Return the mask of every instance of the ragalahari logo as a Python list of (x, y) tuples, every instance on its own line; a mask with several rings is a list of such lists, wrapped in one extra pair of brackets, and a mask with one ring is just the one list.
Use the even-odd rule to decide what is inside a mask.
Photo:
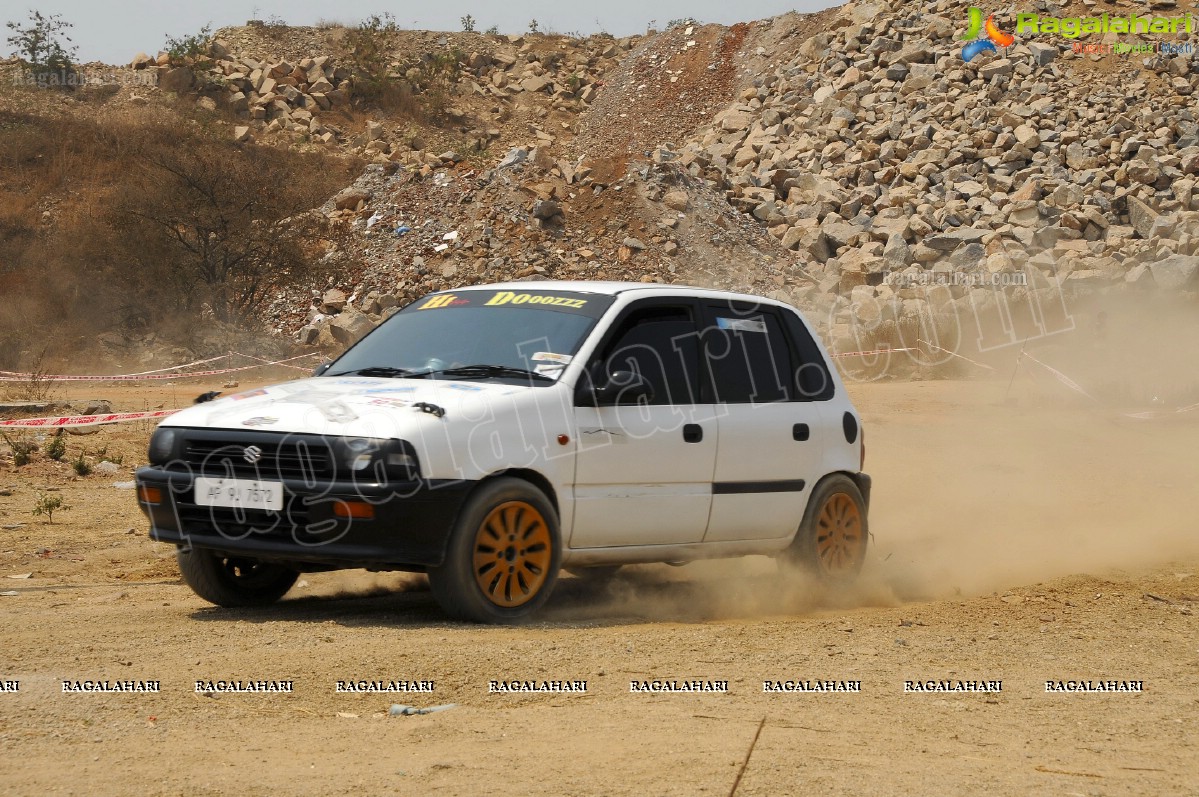
[(967, 40), (961, 51), (961, 55), (964, 61), (968, 62), (984, 51), (997, 52), (997, 46), (1006, 48), (1015, 42), (1015, 37), (1002, 31), (995, 22), (993, 15), (986, 16), (985, 21), (981, 9), (971, 6), (968, 11), (968, 28), (966, 34), (960, 39)]

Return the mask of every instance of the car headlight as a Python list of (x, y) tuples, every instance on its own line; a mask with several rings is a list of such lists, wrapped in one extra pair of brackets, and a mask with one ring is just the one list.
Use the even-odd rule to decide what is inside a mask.
[(407, 441), (369, 438), (351, 438), (343, 441), (340, 447), (341, 451), (340, 462), (356, 480), (361, 480), (365, 477), (377, 482), (411, 481), (419, 479), (419, 464), (412, 446)]
[(380, 441), (367, 438), (356, 438), (346, 441), (344, 455), (343, 464), (356, 474), (368, 469), (375, 460), (375, 455), (380, 449)]
[(177, 432), (175, 428), (159, 426), (151, 437), (148, 449), (148, 458), (150, 463), (154, 465), (165, 465), (174, 458), (174, 454)]
[(384, 459), (385, 468), (390, 480), (395, 481), (417, 481), (421, 479), (420, 464), (414, 448), (409, 442), (402, 440), (394, 440), (389, 443)]

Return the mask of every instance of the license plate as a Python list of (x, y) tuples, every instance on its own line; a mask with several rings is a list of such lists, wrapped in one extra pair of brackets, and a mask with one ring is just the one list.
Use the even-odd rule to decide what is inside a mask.
[(256, 510), (271, 510), (278, 511), (283, 508), (283, 488), (282, 483), (240, 479), (221, 479), (197, 477), (195, 481), (195, 504), (202, 506)]

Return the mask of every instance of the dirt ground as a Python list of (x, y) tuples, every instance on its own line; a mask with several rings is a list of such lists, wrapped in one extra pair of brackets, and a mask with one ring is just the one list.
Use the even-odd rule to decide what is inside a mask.
[[(115, 488), (141, 459), (150, 426), (132, 423), (69, 439), (68, 458), (102, 448), (123, 459), (121, 473), (76, 479), (68, 466), (43, 460), (0, 472), (0, 680), (20, 680), (20, 692), (0, 693), (0, 792), (5, 794), (294, 795), (422, 794), (645, 795), (808, 794), (947, 794), (1178, 795), (1199, 793), (1199, 644), (1195, 633), (1199, 594), (1197, 417), (1137, 421), (1121, 416), (1122, 407), (1082, 405), (1054, 386), (1006, 373), (982, 382), (861, 383), (850, 385), (867, 429), (867, 469), (876, 478), (870, 522), (874, 540), (859, 587), (835, 596), (783, 580), (768, 559), (632, 568), (605, 587), (563, 576), (546, 612), (525, 628), (476, 627), (446, 621), (418, 577), (357, 572), (309, 575), (278, 606), (253, 612), (212, 609), (179, 582), (171, 550), (149, 540), (131, 491)], [(95, 385), (69, 389), (65, 397), (110, 399), (118, 410), (180, 405), (218, 384), (195, 382), (142, 388)], [(632, 695), (629, 682), (654, 678), (728, 680), (729, 694)], [(492, 679), (587, 680), (586, 694), (519, 695), (487, 693)], [(195, 680), (294, 680), (294, 694), (201, 696)], [(337, 694), (338, 679), (433, 680), (433, 694)], [(63, 694), (62, 680), (160, 680), (160, 694)], [(999, 694), (904, 694), (905, 680), (1003, 680)], [(1143, 680), (1142, 694), (1046, 694), (1046, 680)], [(861, 681), (860, 694), (764, 694), (764, 680)], [(30, 513), (38, 496), (55, 488), (69, 506), (49, 524)], [(391, 703), (457, 707), (425, 716), (388, 716)]]

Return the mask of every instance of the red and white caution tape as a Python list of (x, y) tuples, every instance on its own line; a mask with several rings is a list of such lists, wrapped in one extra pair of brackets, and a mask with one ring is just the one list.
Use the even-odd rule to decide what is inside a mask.
[(231, 352), (227, 354), (201, 360), (197, 360), (189, 363), (141, 372), (137, 372), (131, 376), (138, 376), (175, 371), (180, 371), (186, 368), (194, 367), (200, 365), (204, 365), (227, 359), (234, 356), (239, 356)]
[(138, 374), (104, 375), (48, 375), (12, 374), (8, 372), (0, 372), (8, 375), (0, 376), (0, 382), (28, 381), (32, 378), (41, 381), (67, 382), (74, 381), (88, 382), (123, 381), (148, 381), (178, 379), (227, 374), (271, 366), (282, 366), (296, 368), (285, 364), (301, 359), (320, 355), (316, 353), (309, 353), (277, 361), (263, 361), (255, 364), (231, 368), (176, 373), (146, 372)]
[(1030, 360), (1045, 369), (1055, 377), (1060, 383), (1094, 401), (1099, 401), (1076, 382), (1058, 370), (1044, 363), (1025, 351), (1021, 351), (1020, 358)]
[(1124, 413), (1122, 416), (1136, 420), (1151, 420), (1166, 417), (1174, 416), (1199, 409), (1199, 403), (1194, 404), (1171, 410), (1151, 410), (1134, 413)]
[(932, 349), (940, 351), (949, 355), (966, 361), (972, 364), (990, 371), (995, 371), (993, 367), (976, 361), (952, 351), (948, 350), (924, 340), (918, 338), (918, 343), (922, 343)]
[[(1199, 410), (1199, 403), (1172, 409), (1150, 410), (1128, 413), (1121, 413), (1121, 417), (1142, 421), (1166, 418), (1193, 411)], [(1099, 399), (1095, 398), (1076, 382), (1061, 372), (1039, 360), (1025, 351), (1021, 351), (1020, 359), (1027, 359), (1042, 367), (1064, 385), (1098, 403)]]
[[(308, 372), (310, 373), (312, 369), (307, 366), (301, 366), (291, 365), (286, 361), (273, 362), (252, 355), (244, 354), (238, 354), (237, 356), (245, 357), (263, 364), (263, 367), (270, 365), (277, 365), (281, 367)], [(301, 355), (302, 357), (323, 356), (319, 353), (310, 353), (305, 355)]]
[(0, 420), (0, 428), (57, 428), (100, 425), (161, 418), (171, 415), (180, 410), (157, 410), (144, 412), (126, 413), (114, 413), (97, 415), (30, 418), (13, 420)]
[(861, 351), (838, 353), (834, 353), (829, 356), (836, 358), (858, 356), (867, 356), (881, 354), (886, 354), (896, 352), (905, 352), (916, 351), (916, 348), (889, 348), (870, 351)]

